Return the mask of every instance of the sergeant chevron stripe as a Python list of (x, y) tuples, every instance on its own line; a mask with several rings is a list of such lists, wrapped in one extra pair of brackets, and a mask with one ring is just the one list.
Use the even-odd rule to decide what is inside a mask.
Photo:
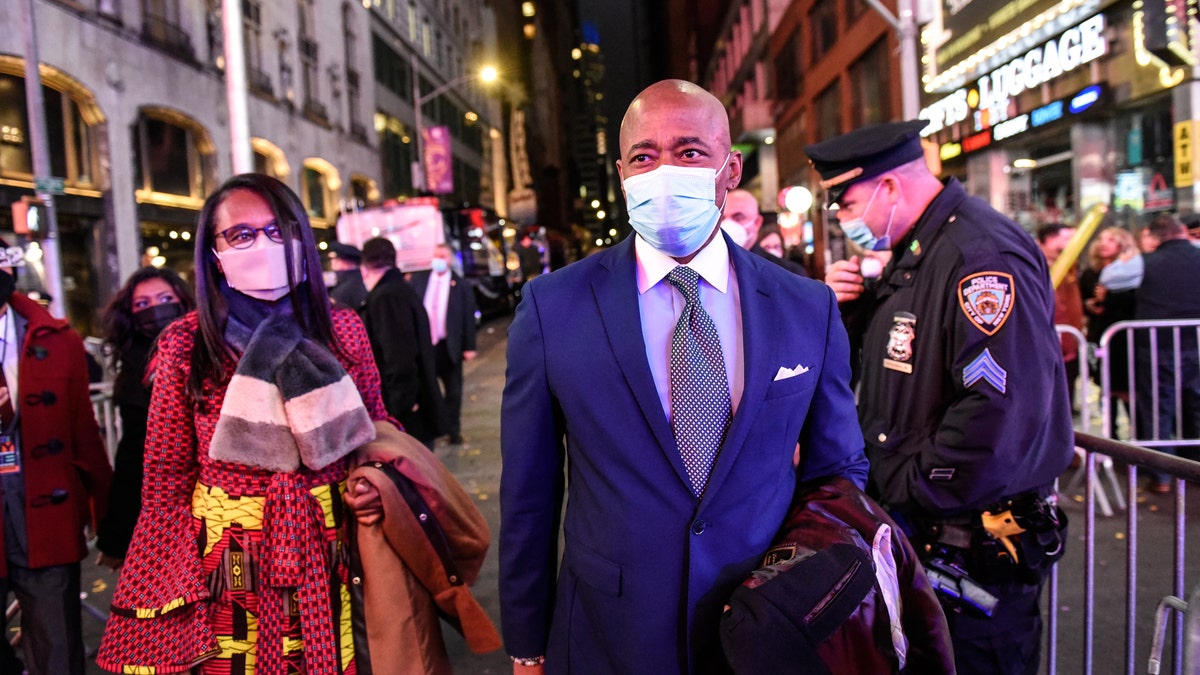
[(963, 375), (964, 386), (970, 387), (982, 379), (1001, 393), (1006, 393), (1007, 372), (996, 362), (989, 349), (985, 348), (983, 352), (964, 368)]

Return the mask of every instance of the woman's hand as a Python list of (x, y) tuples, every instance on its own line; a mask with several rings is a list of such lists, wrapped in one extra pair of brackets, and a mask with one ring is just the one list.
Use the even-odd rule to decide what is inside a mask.
[(368, 526), (376, 524), (383, 516), (381, 497), (376, 487), (363, 477), (350, 478), (344, 497), (344, 501), (351, 510), (357, 520), (360, 524)]

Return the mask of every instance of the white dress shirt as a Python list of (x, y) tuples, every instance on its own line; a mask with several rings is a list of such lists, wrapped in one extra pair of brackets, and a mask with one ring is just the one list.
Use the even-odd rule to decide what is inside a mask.
[(447, 336), (446, 321), (451, 275), (450, 270), (440, 273), (431, 270), (423, 299), (423, 303), (430, 321), (431, 339), (435, 346)]
[[(641, 325), (649, 364), (664, 412), (671, 418), (669, 365), (673, 332), (686, 303), (684, 296), (666, 280), (666, 276), (678, 265), (677, 261), (649, 245), (637, 235), (634, 243), (637, 262), (637, 279)], [(699, 292), (701, 304), (712, 319), (719, 335), (733, 411), (737, 410), (744, 385), (744, 354), (740, 298), (736, 276), (724, 237), (717, 236), (696, 254), (687, 265), (700, 275)]]

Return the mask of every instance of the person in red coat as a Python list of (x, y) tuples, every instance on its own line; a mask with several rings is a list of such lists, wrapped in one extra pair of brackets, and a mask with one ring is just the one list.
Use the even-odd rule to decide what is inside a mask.
[(22, 644), (29, 674), (83, 675), (85, 666), (81, 628), (80, 563), (87, 553), (85, 526), (93, 531), (105, 513), (112, 472), (90, 401), (88, 372), (83, 341), (65, 320), (54, 318), (36, 302), (15, 291), (15, 278), (11, 267), (0, 267), (0, 359), (4, 380), (0, 384), (0, 505), (3, 511), (3, 538), (0, 542), (0, 599), (12, 590), (21, 606)]

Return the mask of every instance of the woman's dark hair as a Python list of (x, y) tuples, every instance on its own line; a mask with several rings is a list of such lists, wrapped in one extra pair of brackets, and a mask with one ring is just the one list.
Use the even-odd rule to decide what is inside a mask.
[[(226, 376), (223, 360), (237, 356), (225, 339), (224, 332), (228, 316), (228, 306), (220, 286), (222, 276), (217, 267), (215, 233), (217, 209), (234, 191), (247, 190), (261, 197), (272, 211), (283, 235), (289, 283), (293, 290), (288, 296), (301, 333), (340, 352), (333, 330), (328, 296), (321, 273), (321, 264), (313, 232), (305, 209), (296, 193), (274, 177), (247, 172), (230, 178), (208, 197), (199, 214), (194, 239), (195, 274), (199, 332), (192, 354), (192, 370), (188, 388), (195, 400), (202, 400), (201, 392), (204, 380), (223, 382)], [(300, 241), (305, 275), (303, 280), (296, 280), (292, 241)]]
[(195, 307), (192, 290), (189, 286), (177, 273), (170, 269), (146, 266), (133, 273), (111, 299), (101, 314), (101, 327), (104, 338), (104, 348), (106, 353), (114, 357), (116, 366), (119, 370), (123, 364), (133, 345), (137, 331), (134, 322), (133, 296), (139, 284), (152, 279), (161, 279), (170, 287), (178, 299), (185, 313)]
[(767, 237), (771, 235), (778, 235), (780, 238), (781, 244), (784, 240), (781, 229), (776, 224), (764, 224), (759, 230), (755, 243), (759, 244)]

